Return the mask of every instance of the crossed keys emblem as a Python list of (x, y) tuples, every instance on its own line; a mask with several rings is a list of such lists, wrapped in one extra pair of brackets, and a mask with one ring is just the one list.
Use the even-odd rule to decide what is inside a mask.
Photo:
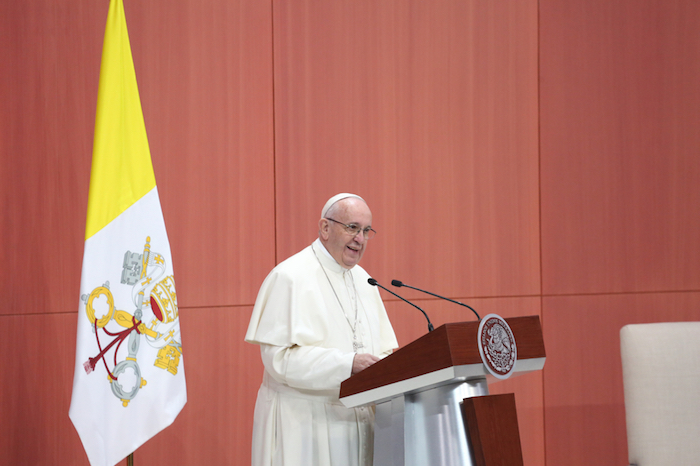
[[(94, 357), (90, 357), (83, 366), (87, 374), (93, 372), (100, 361), (104, 364), (113, 394), (127, 407), (129, 403), (148, 382), (143, 378), (137, 358), (142, 338), (151, 346), (159, 350), (153, 365), (176, 376), (182, 351), (180, 339), (177, 301), (174, 279), (172, 275), (162, 278), (166, 270), (165, 258), (161, 255), (150, 250), (150, 237), (147, 237), (143, 253), (134, 253), (127, 251), (124, 256), (121, 284), (131, 286), (132, 303), (135, 307), (133, 314), (116, 308), (109, 282), (95, 288), (89, 295), (85, 294), (80, 297), (85, 304), (85, 310), (92, 327), (99, 353)], [(127, 338), (127, 355), (123, 360), (118, 362), (119, 349)], [(110, 369), (106, 355), (114, 348), (113, 368)], [(103, 342), (112, 339), (103, 348)], [(103, 334), (103, 341), (99, 337)]]

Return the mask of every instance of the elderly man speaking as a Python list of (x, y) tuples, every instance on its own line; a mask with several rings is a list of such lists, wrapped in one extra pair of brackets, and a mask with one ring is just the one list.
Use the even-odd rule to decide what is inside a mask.
[(346, 408), (338, 401), (341, 382), (392, 352), (398, 345), (377, 288), (367, 284), (369, 276), (358, 264), (375, 232), (372, 228), (372, 214), (366, 202), (356, 194), (342, 193), (330, 198), (323, 208), (319, 222), (319, 237), (311, 245), (276, 266), (263, 282), (254, 307), (245, 340), (260, 345), (262, 359), (265, 369), (255, 408), (252, 453), (252, 466), (368, 466), (372, 464), (374, 411), (369, 408)]

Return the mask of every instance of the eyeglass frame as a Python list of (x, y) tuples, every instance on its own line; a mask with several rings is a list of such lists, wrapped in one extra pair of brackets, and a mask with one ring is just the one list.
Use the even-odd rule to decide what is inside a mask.
[[(354, 224), (345, 224), (334, 219), (326, 217), (324, 219), (334, 222), (343, 226), (346, 232), (354, 238), (357, 234), (362, 233), (364, 238), (368, 240), (372, 239), (377, 233), (373, 228), (369, 227), (362, 229), (358, 225)], [(358, 229), (354, 234), (353, 232), (353, 225)], [(373, 232), (371, 236), (370, 237), (370, 232)]]

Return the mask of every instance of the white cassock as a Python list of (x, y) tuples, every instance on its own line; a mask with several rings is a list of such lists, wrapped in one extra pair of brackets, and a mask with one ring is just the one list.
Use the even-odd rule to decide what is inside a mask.
[(265, 369), (255, 408), (252, 453), (252, 466), (368, 466), (372, 465), (374, 412), (372, 408), (346, 408), (339, 401), (340, 384), (351, 375), (354, 353), (353, 342), (360, 346), (357, 353), (370, 353), (380, 357), (388, 356), (398, 344), (377, 288), (368, 284), (369, 275), (358, 265), (349, 270), (343, 268), (334, 260), (317, 239), (313, 244), (275, 267), (261, 286), (244, 341), (260, 345)]

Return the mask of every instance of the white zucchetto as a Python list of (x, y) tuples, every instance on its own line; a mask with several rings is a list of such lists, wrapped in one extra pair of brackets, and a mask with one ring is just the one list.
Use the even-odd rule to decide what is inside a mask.
[(322, 210), (321, 214), (321, 218), (325, 218), (328, 211), (332, 205), (341, 200), (348, 198), (356, 198), (361, 200), (366, 203), (363, 198), (357, 195), (349, 193), (341, 193), (332, 197), (327, 201)]

